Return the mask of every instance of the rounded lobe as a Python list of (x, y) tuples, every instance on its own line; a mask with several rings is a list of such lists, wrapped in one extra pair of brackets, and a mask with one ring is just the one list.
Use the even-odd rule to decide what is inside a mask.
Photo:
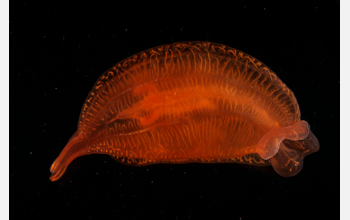
[(264, 160), (271, 159), (271, 163), (276, 172), (282, 176), (287, 177), (296, 175), (302, 169), (304, 157), (310, 154), (319, 150), (319, 142), (310, 130), (309, 124), (305, 121), (300, 121), (293, 125), (283, 128), (278, 128), (274, 129), (266, 134), (259, 142), (257, 146), (257, 152)]
[(312, 132), (309, 132), (308, 136), (301, 140), (294, 141), (288, 140), (284, 140), (280, 149), (278, 153), (271, 159), (271, 163), (275, 171), (280, 175), (284, 177), (290, 177), (294, 176), (299, 173), (303, 166), (303, 161), (306, 156), (319, 150), (319, 143), (317, 139)]

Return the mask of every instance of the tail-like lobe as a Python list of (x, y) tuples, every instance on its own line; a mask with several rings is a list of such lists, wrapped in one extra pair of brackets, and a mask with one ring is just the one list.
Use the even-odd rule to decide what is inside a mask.
[(51, 174), (50, 179), (52, 181), (57, 181), (64, 173), (71, 162), (78, 157), (81, 156), (85, 155), (85, 143), (82, 138), (81, 138), (75, 134), (74, 134), (58, 157), (53, 163), (51, 166), (50, 170)]

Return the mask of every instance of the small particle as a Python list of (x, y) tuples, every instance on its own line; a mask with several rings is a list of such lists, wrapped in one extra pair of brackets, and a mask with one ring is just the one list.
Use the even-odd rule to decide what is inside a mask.
[(32, 152), (29, 153), (32, 155)]
[(153, 183), (153, 181), (150, 182)]
[(55, 90), (59, 89), (57, 88), (56, 86)]
[(127, 29), (124, 30), (127, 31)]

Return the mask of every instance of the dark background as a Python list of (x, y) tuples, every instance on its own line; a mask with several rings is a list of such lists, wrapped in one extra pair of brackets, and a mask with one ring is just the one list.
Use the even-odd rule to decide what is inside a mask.
[[(225, 219), (339, 219), (339, 169), (339, 80), (340, 44), (339, 1), (330, 1), (326, 5), (317, 1), (301, 4), (283, 1), (282, 5), (230, 1), (195, 4), (191, 2), (136, 3), (132, 1), (105, 4), (98, 2), (76, 5), (60, 3), (35, 3), (11, 1), (10, 10), (10, 218), (15, 219), (66, 219), (72, 217), (78, 219), (195, 219), (202, 218)], [(92, 155), (79, 158), (71, 164), (61, 181), (52, 183), (49, 179), (49, 168), (76, 129), (81, 106), (98, 77), (106, 70), (121, 60), (138, 52), (158, 45), (190, 40), (205, 40), (224, 44), (252, 55), (270, 67), (294, 92), (299, 102), (302, 118), (310, 123), (312, 130), (320, 142), (320, 151), (305, 158), (303, 170), (293, 178), (282, 178), (270, 167), (258, 167), (235, 164), (193, 164), (173, 165), (169, 164), (134, 167), (119, 164), (107, 155)]]

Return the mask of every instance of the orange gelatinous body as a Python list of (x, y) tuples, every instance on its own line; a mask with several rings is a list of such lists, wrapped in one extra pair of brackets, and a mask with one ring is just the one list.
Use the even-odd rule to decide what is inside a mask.
[(82, 108), (78, 124), (78, 129), (51, 167), (51, 180), (56, 181), (61, 177), (70, 163), (79, 156), (91, 154), (108, 154), (120, 162), (132, 165), (144, 165), (154, 163), (186, 163), (190, 162), (215, 163), (222, 162), (243, 163), (255, 165), (272, 165), (277, 173), (286, 177), (295, 175), (301, 170), (305, 156), (318, 150), (320, 145), (310, 129), (308, 123), (300, 120), (300, 110), (293, 92), (265, 65), (253, 57), (235, 49), (219, 44), (207, 42), (181, 42), (152, 48), (134, 55), (120, 62), (103, 74), (98, 80), (89, 94)]

